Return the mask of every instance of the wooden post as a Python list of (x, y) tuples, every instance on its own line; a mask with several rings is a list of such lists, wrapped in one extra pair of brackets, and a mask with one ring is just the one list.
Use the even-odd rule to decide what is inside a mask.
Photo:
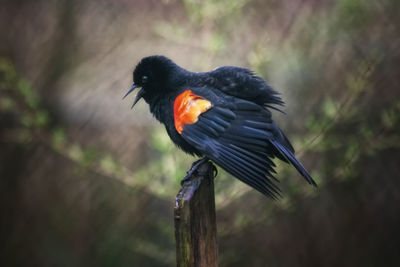
[(177, 266), (180, 267), (194, 266), (199, 267), (218, 267), (217, 257), (218, 258), (217, 234), (215, 209), (214, 186), (213, 180), (215, 168), (211, 162), (205, 162), (199, 166), (197, 170), (188, 181), (185, 182), (176, 197), (176, 202), (174, 211), (175, 225), (175, 232), (177, 255)]

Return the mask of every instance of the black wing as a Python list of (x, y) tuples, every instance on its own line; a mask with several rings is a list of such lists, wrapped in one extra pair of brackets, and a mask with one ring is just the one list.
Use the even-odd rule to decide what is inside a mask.
[(249, 69), (231, 66), (225, 66), (216, 69), (210, 73), (212, 86), (228, 95), (234, 96), (243, 99), (256, 103), (262, 106), (272, 108), (282, 112), (276, 106), (283, 106), (284, 103), (280, 97), (279, 92), (275, 91), (267, 82), (255, 74)]
[(219, 98), (216, 100), (209, 99), (214, 104), (211, 109), (200, 115), (196, 123), (185, 125), (181, 136), (190, 144), (232, 175), (260, 192), (275, 199), (281, 192), (274, 182), (275, 166), (271, 159), (277, 157), (285, 161), (293, 164), (310, 183), (315, 184), (311, 177), (307, 172), (295, 158), (293, 154), (293, 149), (288, 140), (272, 120), (270, 112), (266, 109), (257, 104), (241, 99), (230, 97), (229, 101)]

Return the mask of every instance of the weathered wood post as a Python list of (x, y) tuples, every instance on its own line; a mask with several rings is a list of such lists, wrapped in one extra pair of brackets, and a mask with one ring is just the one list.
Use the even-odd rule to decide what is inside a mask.
[(176, 245), (177, 253), (177, 267), (193, 266), (200, 267), (214, 267), (218, 266), (218, 254), (217, 235), (214, 192), (214, 172), (215, 168), (211, 162), (205, 162), (199, 166), (197, 170), (188, 181), (185, 182), (176, 197), (176, 202), (174, 212)]

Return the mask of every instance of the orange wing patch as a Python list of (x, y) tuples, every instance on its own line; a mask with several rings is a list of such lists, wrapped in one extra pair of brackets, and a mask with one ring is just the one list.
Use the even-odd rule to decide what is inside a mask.
[(174, 115), (175, 127), (177, 131), (181, 134), (183, 130), (183, 126), (186, 124), (192, 124), (197, 122), (199, 115), (210, 109), (212, 105), (211, 102), (205, 99), (200, 96), (196, 95), (190, 90), (186, 90), (176, 98), (174, 102)]

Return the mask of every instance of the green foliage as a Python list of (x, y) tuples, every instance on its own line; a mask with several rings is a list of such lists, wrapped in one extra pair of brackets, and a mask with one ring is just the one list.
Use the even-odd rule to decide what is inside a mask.
[(372, 1), (354, 0), (342, 0), (338, 1), (336, 13), (337, 15), (338, 27), (346, 29), (347, 33), (353, 38), (357, 37), (357, 34), (365, 30), (367, 25), (372, 21), (371, 19), (374, 14), (376, 10)]
[(398, 99), (396, 103), (392, 104), (394, 105), (390, 107), (385, 109), (381, 112), (381, 120), (383, 125), (386, 129), (391, 130), (395, 128), (399, 123), (400, 119), (400, 99)]
[(65, 131), (61, 128), (57, 128), (53, 130), (52, 137), (52, 146), (59, 151), (60, 151), (64, 148), (66, 140), (66, 138)]
[(327, 119), (331, 119), (330, 120), (334, 118), (338, 112), (337, 106), (332, 99), (328, 97), (323, 103), (322, 105), (323, 111), (323, 117), (324, 115)]
[(209, 37), (209, 41), (206, 43), (205, 48), (207, 52), (212, 53), (217, 53), (221, 51), (224, 51), (226, 47), (226, 42), (227, 42), (226, 38), (223, 34), (219, 33), (214, 33)]
[(168, 40), (179, 43), (184, 44), (185, 44), (189, 41), (190, 37), (190, 32), (187, 26), (172, 22), (169, 22), (163, 21), (158, 23), (157, 23), (154, 29), (154, 32), (158, 35)]
[(2, 111), (16, 114), (20, 119), (20, 124), (32, 131), (39, 128), (46, 128), (50, 122), (50, 118), (48, 112), (40, 107), (39, 97), (32, 87), (29, 81), (18, 76), (16, 71), (10, 61), (0, 57), (0, 74), (4, 77), (0, 82), (3, 96), (0, 101), (0, 108)]
[[(183, 0), (183, 4), (187, 18), (191, 23), (183, 24), (179, 22), (169, 21), (161, 21), (155, 24), (154, 33), (172, 42), (178, 43), (182, 45), (194, 46), (204, 50), (210, 56), (220, 53), (226, 52), (230, 41), (230, 31), (237, 26), (237, 19), (240, 19), (244, 8), (250, 1), (248, 0), (231, 1), (225, 0), (220, 1), (214, 0), (199, 1), (195, 0)], [(203, 57), (199, 57), (196, 61), (198, 66), (195, 67), (207, 67), (210, 62)], [(194, 30), (198, 32), (195, 37), (193, 34)]]
[(5, 96), (1, 98), (0, 99), (0, 110), (4, 112), (10, 111), (14, 109), (15, 107), (15, 102), (11, 97)]
[(271, 52), (268, 48), (264, 43), (256, 43), (253, 48), (249, 53), (247, 57), (247, 60), (252, 70), (256, 71), (258, 73), (263, 74), (268, 73), (268, 63), (269, 65), (271, 59), (270, 52)]
[(8, 90), (13, 89), (18, 78), (15, 70), (13, 66), (10, 61), (4, 58), (0, 57), (0, 71), (2, 75), (2, 77), (0, 80), (0, 85), (2, 90)]
[(31, 84), (26, 80), (24, 79), (19, 79), (17, 84), (17, 88), (24, 98), (25, 101), (29, 107), (33, 109), (38, 109), (39, 99), (37, 95), (32, 88)]
[(241, 12), (243, 8), (250, 0), (240, 0), (236, 1), (222, 0), (207, 0), (203, 1), (195, 0), (183, 0), (184, 5), (186, 9), (188, 16), (193, 22), (203, 24), (212, 24), (216, 23), (219, 24), (224, 23), (237, 17)]

